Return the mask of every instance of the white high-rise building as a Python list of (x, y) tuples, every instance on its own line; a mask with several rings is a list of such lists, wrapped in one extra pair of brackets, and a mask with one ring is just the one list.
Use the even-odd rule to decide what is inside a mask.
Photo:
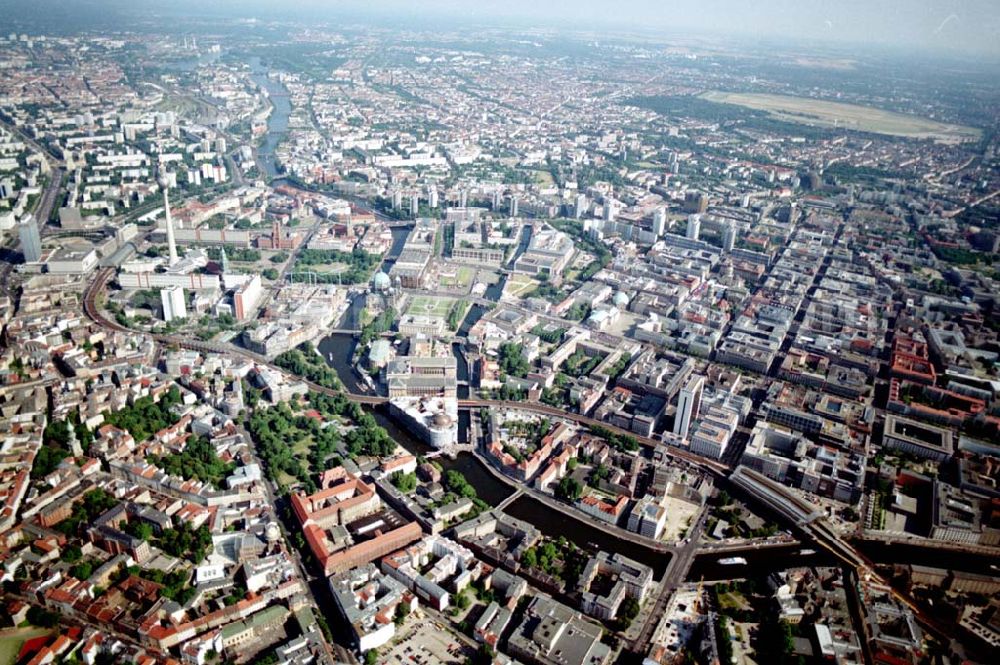
[(673, 433), (683, 438), (687, 438), (692, 421), (698, 417), (703, 388), (705, 383), (705, 377), (701, 375), (691, 375), (678, 395), (678, 405), (674, 422)]
[(575, 205), (575, 219), (581, 219), (586, 212), (587, 208), (587, 198), (585, 194), (578, 194), (576, 198)]
[(604, 202), (604, 221), (611, 222), (615, 222), (616, 212), (616, 201), (608, 196)]
[(727, 252), (732, 252), (735, 246), (736, 234), (736, 227), (730, 223), (725, 226), (723, 233), (723, 249)]
[(19, 237), (25, 262), (30, 263), (34, 263), (39, 261), (41, 257), (41, 239), (37, 221), (33, 217), (29, 215), (18, 225)]
[(467, 207), (468, 194), (466, 190), (462, 189), (459, 194), (459, 207), (463, 209)]
[(519, 205), (518, 197), (512, 195), (510, 198), (510, 212), (509, 210), (510, 217), (518, 217), (518, 203)]
[(161, 289), (161, 301), (164, 321), (170, 322), (176, 319), (181, 319), (186, 318), (186, 303), (184, 289), (178, 285)]
[(438, 195), (438, 189), (433, 185), (429, 187), (428, 193), (428, 197), (429, 207), (433, 209), (437, 208), (439, 204)]
[(412, 194), (410, 201), (410, 212), (412, 217), (417, 218), (419, 211), (419, 196), (416, 194)]
[(667, 213), (665, 208), (661, 207), (654, 210), (652, 229), (654, 234), (658, 237), (662, 237), (666, 231), (667, 219)]
[(691, 214), (688, 218), (686, 237), (690, 240), (699, 240), (700, 234), (700, 228), (701, 216), (698, 214)]

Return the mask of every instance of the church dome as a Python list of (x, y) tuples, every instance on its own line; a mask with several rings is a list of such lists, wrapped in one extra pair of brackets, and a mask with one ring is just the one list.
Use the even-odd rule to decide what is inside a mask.
[(280, 530), (276, 522), (271, 522), (266, 526), (265, 531), (265, 536), (268, 542), (274, 542), (280, 538)]

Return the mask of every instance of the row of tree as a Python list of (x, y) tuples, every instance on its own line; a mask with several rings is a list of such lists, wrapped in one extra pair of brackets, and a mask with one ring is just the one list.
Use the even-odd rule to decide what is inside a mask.
[(294, 374), (304, 377), (310, 381), (324, 387), (334, 389), (342, 389), (343, 386), (335, 370), (325, 363), (322, 357), (316, 353), (314, 346), (308, 341), (298, 347), (285, 352), (277, 356), (274, 360), (276, 365)]
[(173, 385), (168, 392), (161, 396), (159, 401), (155, 403), (151, 396), (146, 396), (137, 400), (131, 405), (114, 412), (105, 413), (105, 422), (128, 431), (137, 442), (144, 441), (158, 431), (176, 423), (178, 419), (171, 408), (181, 402), (181, 395), (179, 389)]
[(321, 273), (317, 275), (317, 280), (323, 283), (338, 282), (344, 284), (363, 284), (367, 282), (371, 274), (380, 261), (379, 255), (369, 253), (359, 248), (355, 248), (351, 253), (334, 250), (325, 250), (305, 249), (301, 250), (296, 260), (296, 266), (307, 266), (333, 264), (346, 264), (347, 268), (339, 273)]

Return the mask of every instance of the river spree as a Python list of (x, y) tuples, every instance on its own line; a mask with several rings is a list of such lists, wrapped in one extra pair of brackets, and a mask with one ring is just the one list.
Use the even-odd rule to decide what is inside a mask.
[(268, 120), (268, 129), (262, 142), (257, 149), (258, 163), (263, 167), (264, 173), (269, 179), (279, 175), (275, 153), (276, 148), (287, 133), (290, 115), (292, 110), (287, 90), (283, 84), (268, 77), (269, 69), (261, 63), (260, 58), (254, 57), (249, 60), (253, 81), (267, 92), (273, 108)]
[(506, 508), (504, 512), (516, 518), (530, 523), (539, 528), (545, 535), (555, 538), (562, 537), (582, 548), (593, 551), (618, 552), (652, 568), (657, 579), (663, 576), (672, 554), (656, 551), (614, 536), (586, 522), (584, 518), (574, 519), (548, 507), (538, 500), (529, 496), (521, 496)]
[[(574, 519), (551, 509), (531, 497), (520, 497), (504, 511), (534, 525), (547, 535), (554, 537), (563, 536), (580, 547), (593, 551), (619, 552), (652, 567), (658, 576), (662, 575), (670, 559), (670, 555), (637, 545), (611, 535), (588, 523), (584, 517)], [(490, 505), (497, 505), (513, 493), (512, 487), (497, 478), (472, 454), (460, 453), (456, 458), (438, 457), (443, 469), (459, 471), (476, 489), (478, 496)], [(351, 366), (355, 343), (351, 335), (335, 334), (322, 339), (318, 348), (350, 391), (361, 391), (363, 388)], [(425, 455), (435, 452), (433, 448), (414, 437), (381, 409), (377, 409), (372, 412), (378, 421), (396, 441), (413, 454)], [(464, 409), (460, 414), (460, 429), (463, 439), (467, 437), (470, 413)], [(468, 372), (464, 358), (456, 350), (456, 356), (459, 360), (459, 379), (467, 378)]]

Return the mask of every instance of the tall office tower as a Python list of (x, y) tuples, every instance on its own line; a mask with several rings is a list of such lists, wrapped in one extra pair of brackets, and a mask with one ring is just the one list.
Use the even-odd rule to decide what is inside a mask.
[(666, 230), (667, 216), (666, 209), (662, 207), (655, 210), (653, 216), (652, 230), (657, 237), (662, 237)]
[(673, 433), (686, 439), (692, 423), (698, 416), (702, 394), (705, 382), (705, 377), (701, 375), (692, 375), (687, 380), (678, 397), (678, 405), (674, 422)]
[(493, 196), (493, 200), (492, 209), (494, 212), (499, 211), (501, 204), (501, 191), (495, 191)]
[(397, 210), (401, 209), (402, 203), (402, 192), (397, 190), (392, 192), (392, 206), (393, 210)]
[(510, 198), (510, 217), (518, 217), (518, 205), (519, 204), (518, 197), (512, 195)]
[(169, 201), (168, 193), (168, 189), (165, 185), (163, 188), (166, 228), (166, 232), (168, 244), (169, 260), (169, 265), (177, 264), (178, 258)]
[(463, 208), (467, 208), (467, 199), (468, 195), (467, 191), (463, 189), (459, 194), (459, 207)]
[(34, 217), (29, 215), (19, 225), (19, 235), (25, 262), (30, 263), (38, 262), (41, 257), (41, 240), (37, 222)]
[(723, 249), (727, 252), (732, 252), (735, 246), (736, 234), (736, 227), (731, 223), (727, 223), (723, 232)]
[(181, 286), (171, 286), (160, 290), (164, 321), (170, 322), (176, 319), (181, 319), (186, 318), (186, 306), (184, 290)]
[(436, 187), (432, 185), (428, 190), (428, 197), (429, 207), (433, 209), (437, 208), (439, 203), (438, 198), (438, 191)]
[(691, 240), (698, 240), (700, 236), (700, 223), (701, 219), (699, 214), (693, 214), (688, 216), (686, 237)]
[(581, 219), (586, 212), (587, 208), (587, 198), (585, 194), (578, 194), (576, 198), (575, 205), (575, 219)]
[(415, 218), (419, 215), (419, 195), (415, 193), (411, 195), (410, 202), (410, 212), (412, 217)]
[(229, 272), (229, 261), (226, 253), (224, 247), (221, 250), (221, 264), (222, 270), (224, 274)]

